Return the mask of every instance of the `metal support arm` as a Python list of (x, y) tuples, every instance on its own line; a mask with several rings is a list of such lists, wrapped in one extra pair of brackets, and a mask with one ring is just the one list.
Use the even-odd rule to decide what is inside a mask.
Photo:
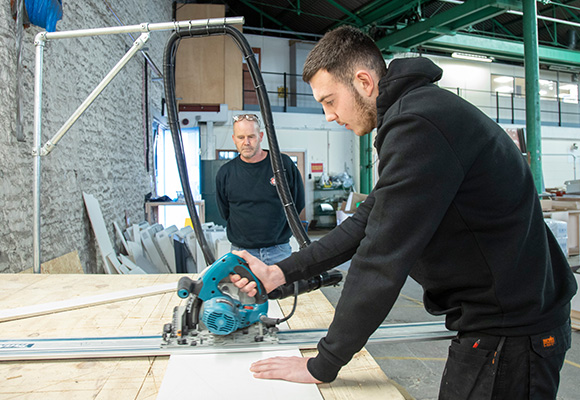
[[(194, 27), (209, 28), (218, 25), (236, 25), (244, 23), (244, 17), (234, 17), (232, 18), (217, 18), (198, 20), (179, 21), (156, 23), (143, 23), (136, 25), (53, 32), (41, 32), (36, 35), (34, 43), (36, 47), (35, 56), (34, 121), (34, 134), (32, 154), (34, 158), (33, 169), (34, 178), (33, 195), (33, 269), (35, 273), (40, 273), (41, 261), (41, 227), (40, 204), (41, 178), (41, 156), (48, 155), (60, 139), (72, 125), (133, 55), (141, 49), (149, 36), (149, 32), (158, 31), (169, 31), (174, 30), (178, 32), (185, 29), (189, 30)], [(42, 103), (43, 59), (45, 43), (49, 40), (63, 39), (118, 34), (126, 34), (132, 32), (141, 32), (142, 34), (137, 40), (129, 51), (81, 105), (51, 140), (49, 140), (43, 148), (41, 143), (42, 133)]]
[(69, 118), (54, 136), (42, 147), (40, 155), (44, 156), (49, 154), (64, 135), (72, 126), (81, 115), (93, 102), (112, 80), (122, 69), (128, 62), (145, 44), (149, 39), (150, 33), (143, 33), (135, 41), (129, 50), (119, 61), (103, 79)]

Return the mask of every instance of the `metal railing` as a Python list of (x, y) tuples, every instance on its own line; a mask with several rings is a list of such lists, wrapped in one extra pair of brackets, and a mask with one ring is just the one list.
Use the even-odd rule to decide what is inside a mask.
[[(262, 71), (269, 98), (273, 111), (284, 112), (295, 112), (324, 113), (321, 105), (315, 101), (310, 87), (307, 83), (303, 82), (301, 74), (293, 74), (285, 72), (272, 72)], [(250, 83), (251, 79), (246, 70), (243, 75), (244, 83), (243, 97), (244, 103), (244, 109), (251, 109), (257, 107), (257, 99), (253, 96), (254, 90)], [(273, 91), (271, 88), (277, 88)]]
[[(508, 93), (510, 94), (479, 90), (454, 88), (444, 87), (449, 90), (464, 98), (469, 101), (497, 122), (500, 123), (521, 124), (525, 125), (525, 96), (520, 94)], [(541, 123), (544, 125), (561, 126), (569, 126), (576, 127), (580, 126), (580, 106), (578, 102), (567, 102), (557, 97), (545, 96), (541, 96), (540, 103)]]
[[(314, 99), (309, 85), (302, 81), (301, 75), (284, 72), (274, 72), (262, 71), (272, 109), (278, 112), (296, 112), (323, 113), (322, 107)], [(498, 123), (525, 124), (525, 96), (513, 93), (509, 94), (480, 90), (447, 87), (442, 87), (453, 92), (473, 104)], [(541, 121), (543, 125), (580, 127), (580, 106), (578, 102), (567, 102), (557, 97), (551, 97), (541, 96), (540, 103)], [(249, 89), (243, 89), (244, 109), (257, 109), (257, 100), (253, 98), (254, 90), (248, 73), (244, 71), (244, 87)]]

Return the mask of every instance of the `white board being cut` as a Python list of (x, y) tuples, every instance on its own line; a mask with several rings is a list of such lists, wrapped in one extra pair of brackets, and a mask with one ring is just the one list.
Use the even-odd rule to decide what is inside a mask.
[(265, 358), (277, 356), (301, 356), (299, 349), (284, 351), (206, 354), (192, 355), (171, 355), (169, 363), (158, 395), (157, 400), (188, 400), (258, 399), (256, 398), (283, 400), (310, 399), (323, 399), (316, 384), (300, 384), (277, 380), (267, 380), (254, 378), (250, 368), (251, 363)]

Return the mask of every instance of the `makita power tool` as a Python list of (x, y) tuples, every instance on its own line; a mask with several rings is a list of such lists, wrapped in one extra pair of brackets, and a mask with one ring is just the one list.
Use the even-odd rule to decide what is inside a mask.
[[(190, 345), (242, 344), (246, 342), (275, 342), (276, 325), (289, 317), (281, 319), (268, 318), (268, 299), (278, 299), (311, 291), (321, 287), (338, 284), (343, 277), (339, 271), (326, 272), (313, 278), (282, 286), (267, 294), (262, 283), (257, 279), (244, 259), (229, 252), (202, 272), (198, 280), (182, 277), (178, 284), (178, 297), (188, 300), (186, 305), (174, 307), (173, 322), (165, 325), (163, 331), (163, 346)], [(230, 280), (232, 273), (256, 282), (257, 294), (252, 298), (237, 288)]]

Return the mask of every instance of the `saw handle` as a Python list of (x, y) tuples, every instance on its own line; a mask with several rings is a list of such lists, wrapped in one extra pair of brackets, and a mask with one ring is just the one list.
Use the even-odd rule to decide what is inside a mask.
[(248, 279), (249, 282), (255, 281), (257, 286), (256, 288), (257, 293), (254, 298), (257, 304), (261, 304), (265, 303), (268, 299), (268, 295), (262, 283), (257, 278), (250, 269), (246, 262), (241, 262), (233, 268), (236, 274), (240, 275), (240, 277)]
[(253, 273), (245, 260), (231, 253), (228, 253), (214, 263), (199, 280), (193, 280), (187, 277), (181, 277), (178, 282), (177, 293), (180, 298), (186, 299), (192, 294), (198, 295), (203, 302), (214, 296), (218, 290), (218, 284), (221, 280), (229, 275), (237, 274), (251, 282), (256, 282), (256, 287), (257, 293), (254, 297), (256, 304), (261, 304), (266, 303), (268, 299), (268, 295), (263, 285)]
[(184, 276), (183, 278), (182, 276), (178, 282), (177, 291), (177, 293), (180, 298), (184, 299), (188, 298), (191, 292), (192, 292), (196, 282), (189, 278)]

